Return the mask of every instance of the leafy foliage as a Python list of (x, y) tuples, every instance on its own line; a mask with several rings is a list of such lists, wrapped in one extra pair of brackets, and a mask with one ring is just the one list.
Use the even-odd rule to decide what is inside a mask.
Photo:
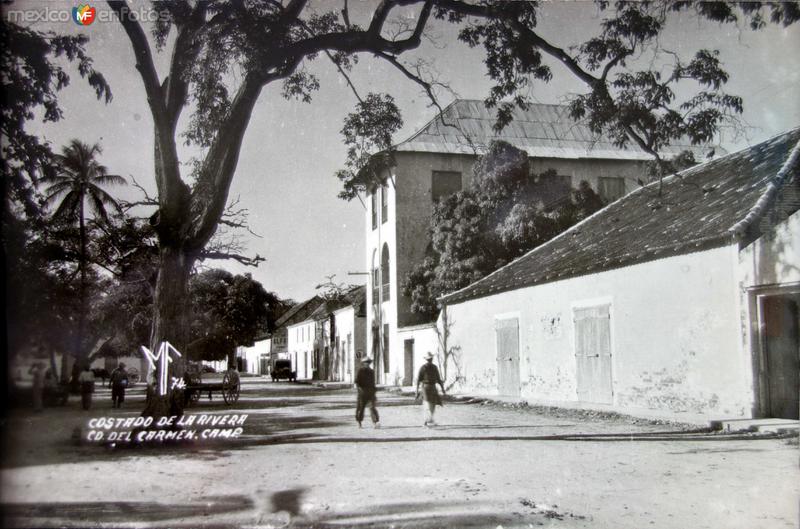
[[(659, 38), (673, 13), (693, 9), (698, 17), (722, 23), (735, 23), (745, 19), (753, 30), (761, 29), (769, 22), (787, 26), (800, 20), (800, 7), (794, 2), (618, 2), (600, 1), (596, 3), (601, 18), (599, 33), (579, 43), (557, 43), (543, 39), (537, 29), (538, 4), (525, 2), (503, 3), (486, 2), (468, 12), (482, 17), (468, 22), (458, 37), (472, 47), (483, 45), (486, 52), (487, 73), (496, 82), (485, 102), (489, 108), (497, 107), (496, 129), (502, 129), (511, 121), (513, 108), (528, 109), (532, 83), (550, 81), (554, 71), (545, 61), (545, 57), (553, 59), (586, 85), (588, 92), (571, 97), (571, 113), (574, 118), (586, 120), (594, 132), (609, 134), (619, 146), (633, 142), (660, 161), (659, 149), (684, 136), (696, 145), (709, 142), (724, 123), (733, 122), (743, 109), (742, 99), (721, 90), (729, 79), (716, 50), (697, 50), (688, 62), (661, 49)], [(682, 100), (677, 97), (677, 85), (692, 85), (692, 96)], [(439, 10), (437, 16), (445, 19), (447, 10)], [(637, 64), (645, 64), (647, 69), (636, 69)]]
[(356, 111), (348, 115), (341, 130), (347, 150), (347, 158), (344, 169), (338, 171), (336, 175), (343, 184), (344, 189), (339, 194), (340, 199), (351, 200), (361, 193), (385, 183), (389, 167), (393, 164), (392, 145), (392, 135), (401, 128), (403, 123), (398, 108), (390, 95), (370, 94), (357, 104)]
[(42, 178), (41, 183), (47, 186), (45, 203), (49, 206), (59, 202), (53, 216), (60, 219), (82, 222), (78, 217), (84, 213), (84, 203), (88, 203), (89, 208), (98, 219), (107, 220), (109, 215), (105, 207), (110, 206), (121, 214), (121, 209), (114, 198), (100, 186), (107, 185), (126, 185), (125, 179), (119, 176), (108, 174), (107, 168), (98, 162), (97, 158), (102, 152), (100, 145), (96, 144), (90, 146), (74, 138), (69, 144), (63, 148), (62, 154), (54, 157), (56, 167), (55, 172)]
[(234, 351), (236, 346), (252, 344), (254, 340), (272, 328), (278, 316), (284, 309), (283, 303), (275, 294), (267, 292), (260, 283), (252, 279), (250, 275), (234, 275), (221, 269), (211, 269), (193, 276), (189, 284), (192, 309), (191, 331), (192, 339), (187, 351), (192, 359), (219, 360), (226, 358)]
[(430, 224), (432, 244), (428, 257), (408, 275), (403, 285), (404, 295), (412, 297), (411, 311), (431, 316), (437, 313), (436, 298), (445, 293), (460, 289), (481, 278), (546, 241), (602, 207), (603, 203), (597, 194), (584, 182), (555, 204), (544, 204), (540, 197), (541, 187), (555, 175), (552, 171), (529, 177), (529, 165), (526, 153), (505, 142), (492, 142), (486, 154), (476, 163), (471, 187), (443, 199), (435, 205)]
[[(63, 118), (63, 112), (57, 101), (57, 93), (70, 84), (70, 75), (55, 61), (61, 57), (76, 64), (80, 76), (87, 80), (99, 99), (111, 100), (111, 91), (103, 76), (93, 68), (92, 60), (86, 55), (85, 49), (88, 39), (85, 35), (69, 36), (58, 36), (51, 33), (39, 32), (5, 21), (0, 26), (0, 41), (3, 45), (3, 51), (0, 57), (3, 75), (3, 96), (0, 102), (0, 130), (2, 134), (2, 155), (0, 159), (0, 167), (7, 192), (7, 199), (23, 209), (28, 216), (36, 216), (39, 207), (35, 197), (34, 186), (41, 175), (46, 173), (50, 165), (51, 154), (50, 145), (25, 131), (25, 124), (34, 118), (37, 112), (41, 112), (44, 121), (57, 121)], [(4, 202), (3, 208), (11, 206)]]

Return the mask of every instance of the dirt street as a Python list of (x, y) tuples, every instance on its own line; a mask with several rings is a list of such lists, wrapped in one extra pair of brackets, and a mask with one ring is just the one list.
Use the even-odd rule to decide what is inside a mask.
[(245, 377), (239, 403), (226, 407), (218, 393), (188, 409), (188, 415), (247, 414), (241, 437), (132, 448), (73, 442), (73, 432), (97, 417), (136, 418), (145, 398), (141, 385), (131, 392), (123, 409), (112, 409), (108, 390), (98, 391), (91, 412), (80, 411), (79, 398), (73, 397), (66, 408), (50, 408), (37, 415), (26, 409), (12, 410), (3, 425), (2, 500), (5, 526), (16, 527), (421, 527), (686, 528), (797, 528), (800, 487), (797, 439), (701, 433), (676, 425), (654, 424), (627, 418), (596, 418), (568, 412), (543, 414), (535, 410), (449, 401), (437, 414), (438, 427), (424, 428), (423, 409), (408, 396), (379, 392), (380, 430), (367, 423), (359, 430), (354, 419), (355, 398), (353, 389), (327, 389)]

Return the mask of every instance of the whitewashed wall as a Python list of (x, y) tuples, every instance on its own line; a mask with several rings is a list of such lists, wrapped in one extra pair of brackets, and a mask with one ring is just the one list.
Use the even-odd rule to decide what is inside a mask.
[[(735, 270), (737, 248), (731, 246), (650, 262), (596, 274), (516, 290), (447, 307), (452, 326), (451, 342), (461, 346), (466, 382), (461, 391), (489, 395), (497, 394), (497, 371), (494, 320), (499, 315), (519, 317), (520, 344), (521, 398), (535, 402), (616, 410), (637, 415), (670, 417), (679, 420), (695, 421), (713, 417), (750, 417), (753, 401), (749, 360), (742, 347), (739, 304), (737, 298)], [(575, 307), (604, 303), (611, 305), (611, 330), (613, 405), (607, 406), (577, 402), (576, 367), (572, 314)]]
[[(376, 370), (379, 383), (386, 383), (385, 366), (375, 358), (377, 354), (373, 349), (373, 321), (381, 320), (382, 324), (389, 324), (389, 342), (390, 357), (389, 364), (390, 368), (396, 361), (394, 357), (396, 346), (397, 308), (396, 302), (398, 294), (397, 275), (396, 212), (396, 187), (389, 178), (387, 189), (387, 197), (388, 209), (385, 222), (381, 215), (380, 190), (376, 204), (378, 209), (378, 223), (376, 229), (372, 228), (372, 204), (370, 196), (366, 197), (366, 212), (365, 216), (366, 236), (366, 269), (368, 273), (367, 280), (367, 318), (365, 348), (365, 353), (374, 360), (373, 366)], [(377, 313), (377, 304), (373, 297), (373, 279), (372, 274), (375, 267), (380, 267), (382, 250), (384, 243), (389, 247), (390, 300), (382, 302), (380, 317)]]
[(288, 357), (292, 362), (292, 368), (296, 373), (298, 380), (311, 379), (312, 375), (312, 360), (314, 347), (315, 327), (315, 322), (312, 320), (306, 320), (287, 327), (287, 345)]
[[(439, 349), (435, 326), (433, 324), (402, 328), (398, 331), (399, 350), (400, 358), (404, 361), (404, 344), (405, 340), (414, 339), (414, 350), (412, 372), (412, 385), (416, 385), (418, 371), (425, 362), (424, 356), (429, 351), (436, 355)], [(401, 384), (404, 377), (404, 363), (402, 361), (393, 372), (392, 377), (396, 382), (397, 386)]]
[(267, 373), (261, 373), (260, 368), (262, 355), (269, 356), (271, 346), (269, 338), (265, 340), (256, 341), (252, 347), (240, 347), (241, 355), (245, 362), (245, 372), (252, 374), (258, 375), (269, 374)]
[(350, 306), (334, 311), (336, 326), (337, 340), (343, 344), (343, 348), (340, 354), (340, 371), (342, 381), (353, 383), (355, 374), (355, 362), (356, 354), (359, 350), (363, 353), (367, 351), (366, 342), (365, 318), (356, 316), (356, 312), (354, 306)]
[(800, 210), (774, 228), (772, 233), (760, 238), (739, 252), (740, 280), (743, 287), (796, 283), (800, 282)]

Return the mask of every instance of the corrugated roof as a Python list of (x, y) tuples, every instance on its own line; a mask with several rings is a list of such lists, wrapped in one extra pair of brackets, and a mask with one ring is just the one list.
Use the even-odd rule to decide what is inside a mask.
[[(582, 158), (635, 160), (650, 161), (653, 157), (637, 146), (619, 148), (607, 137), (594, 135), (587, 125), (573, 120), (566, 105), (544, 104), (532, 104), (526, 112), (515, 108), (512, 122), (497, 134), (493, 129), (496, 119), (493, 110), (488, 110), (481, 100), (456, 100), (410, 138), (396, 146), (396, 150), (402, 152), (417, 152), (483, 154), (492, 140), (504, 140), (525, 151), (532, 157), (578, 159)], [(705, 159), (704, 149), (685, 142), (664, 149), (662, 155), (669, 158), (685, 150), (693, 150), (697, 159)]]
[(636, 263), (730, 244), (760, 219), (779, 195), (789, 197), (781, 203), (789, 205), (784, 213), (791, 213), (800, 207), (795, 199), (800, 191), (800, 127), (752, 147), (694, 167), (664, 180), (660, 197), (657, 182), (641, 188), (613, 203), (546, 243), (471, 285), (441, 298), (444, 303), (455, 303), (496, 293), (630, 265)]

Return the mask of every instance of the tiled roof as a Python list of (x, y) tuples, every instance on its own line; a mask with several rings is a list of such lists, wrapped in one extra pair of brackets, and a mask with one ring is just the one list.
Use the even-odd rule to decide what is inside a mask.
[(731, 244), (759, 222), (771, 205), (779, 203), (787, 215), (800, 208), (800, 162), (800, 127), (757, 145), (689, 169), (663, 180), (662, 192), (659, 197), (659, 182), (650, 184), (613, 203), (551, 240), (473, 284), (440, 298), (445, 303), (455, 303), (496, 293), (630, 265), (640, 262)]
[[(566, 105), (543, 104), (532, 104), (526, 112), (515, 108), (512, 122), (497, 134), (493, 129), (496, 119), (493, 110), (488, 110), (481, 100), (456, 100), (410, 138), (396, 146), (397, 151), (476, 154), (483, 154), (492, 140), (504, 140), (525, 151), (532, 157), (577, 159), (582, 158), (636, 160), (649, 161), (653, 157), (637, 146), (631, 145), (623, 149), (615, 146), (609, 138), (595, 136), (587, 125), (573, 120)], [(684, 150), (693, 150), (697, 159), (706, 159), (706, 150), (683, 142), (665, 149), (660, 153), (668, 159)]]
[(305, 301), (298, 303), (285, 312), (276, 322), (275, 326), (275, 330), (287, 326), (292, 325), (305, 320), (323, 301), (320, 297), (315, 296)]
[(366, 297), (366, 286), (356, 286), (345, 292), (342, 300), (326, 300), (315, 309), (308, 317), (308, 319), (318, 320), (326, 318), (335, 311), (350, 306), (354, 306), (357, 312), (358, 312)]

